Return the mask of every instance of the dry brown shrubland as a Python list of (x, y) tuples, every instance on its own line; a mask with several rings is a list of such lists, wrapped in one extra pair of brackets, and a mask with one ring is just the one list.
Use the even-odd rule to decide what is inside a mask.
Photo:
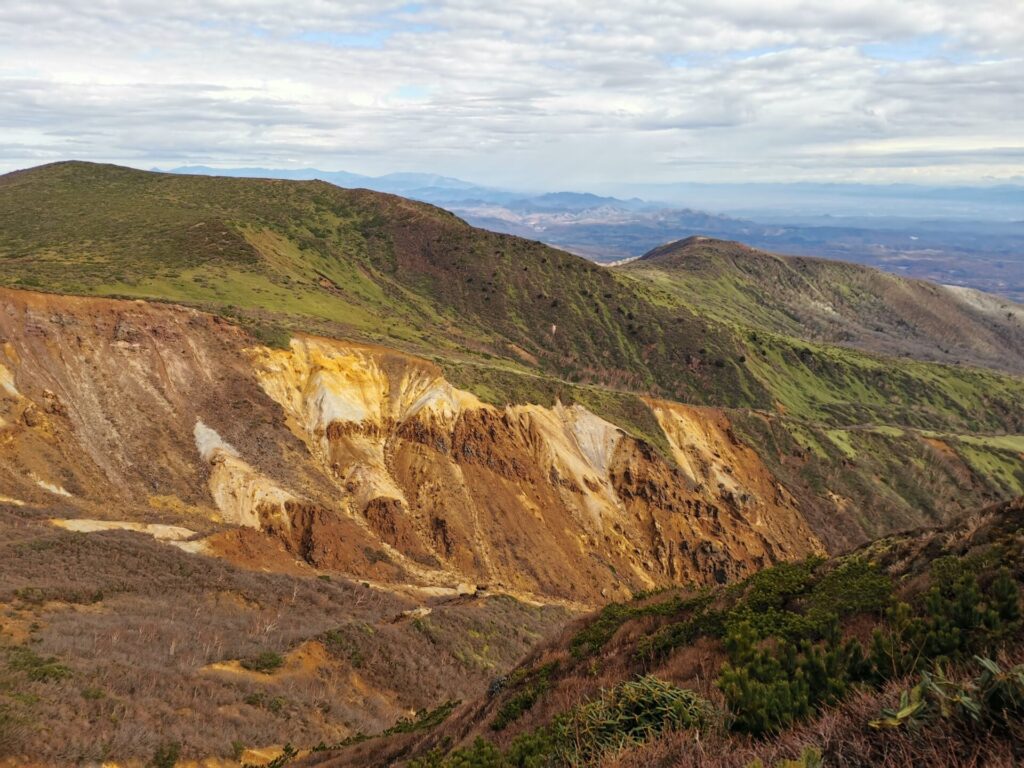
[[(478, 694), (565, 616), (559, 609), (530, 607), (504, 597), (434, 601), (429, 614), (415, 619), (401, 614), (417, 606), (413, 600), (338, 577), (295, 576), (244, 570), (221, 560), (188, 554), (139, 534), (124, 532), (77, 534), (53, 528), (30, 508), (0, 510), (0, 751), (57, 765), (111, 758), (147, 761), (162, 744), (181, 744), (181, 757), (233, 756), (242, 748), (289, 742), (302, 746), (332, 743), (356, 731), (377, 732), (416, 709)], [(230, 663), (269, 652), (280, 654), (284, 664), (270, 675), (248, 671)], [(29, 670), (14, 668), (27, 651), (33, 655)], [(51, 673), (32, 672), (52, 659)], [(218, 662), (228, 668), (203, 669)]]

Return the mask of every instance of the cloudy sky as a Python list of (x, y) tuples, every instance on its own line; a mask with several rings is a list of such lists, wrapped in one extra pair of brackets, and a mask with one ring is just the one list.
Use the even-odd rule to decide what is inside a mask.
[(192, 164), (340, 169), (373, 174), (402, 170), (439, 172), (483, 183), (530, 188), (586, 188), (617, 182), (800, 180), (944, 183), (975, 183), (1024, 178), (1024, 3), (1019, 0), (507, 0), (442, 0), (430, 2), (187, 0), (0, 0), (0, 171), (66, 158), (104, 160), (144, 167)]

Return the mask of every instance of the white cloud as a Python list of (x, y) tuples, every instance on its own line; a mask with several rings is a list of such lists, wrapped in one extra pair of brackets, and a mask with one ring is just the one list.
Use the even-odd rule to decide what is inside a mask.
[(949, 0), (869, 1), (839, 4), (829, 0), (561, 0), (521, 0), (514, 5), (478, 0), (444, 0), (434, 3), (296, 0), (288, 5), (240, 0), (92, 0), (6, 0), (0, 14), (0, 169), (73, 156), (148, 166), (198, 162), (219, 165), (312, 166), (378, 173), (401, 169), (438, 171), (484, 182), (532, 187), (578, 187), (612, 181), (804, 179), (961, 181), (1021, 176), (1024, 127), (1024, 3), (987, 0), (971, 5)]

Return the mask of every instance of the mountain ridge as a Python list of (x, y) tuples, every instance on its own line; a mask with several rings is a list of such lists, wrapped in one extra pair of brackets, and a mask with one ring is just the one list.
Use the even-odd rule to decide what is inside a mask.
[[(212, 306), (233, 305), (253, 316), (302, 314), (314, 322), (305, 329), (428, 348), (436, 344), (455, 353), (484, 351), (519, 364), (534, 359), (563, 378), (651, 386), (665, 394), (686, 387), (739, 390), (736, 366), (692, 368), (665, 349), (722, 349), (715, 357), (729, 361), (738, 355), (734, 342), (682, 309), (671, 316), (605, 270), (541, 244), (475, 230), (439, 208), (367, 191), (349, 190), (313, 183), (161, 175), (67, 163), (0, 180), (5, 216), (5, 283), (29, 288), (66, 286), (113, 295), (163, 298)], [(82, 206), (99, 188), (109, 201), (104, 208), (87, 210)], [(86, 233), (71, 224), (73, 216), (90, 216), (95, 233)], [(30, 200), (23, 185), (35, 179), (40, 199)], [(392, 316), (392, 332), (382, 334), (378, 316)], [(206, 214), (181, 198), (208, 199)], [(54, 249), (81, 253), (78, 265)], [(130, 231), (124, 230), (124, 215), (131, 215)], [(61, 216), (54, 218), (53, 204), (62, 206)], [(107, 186), (95, 186), (97, 172)]]
[[(962, 284), (1022, 301), (1024, 286), (1015, 254), (1020, 252), (1024, 231), (1011, 221), (1013, 187), (991, 189), (981, 188), (938, 189), (907, 186), (781, 185), (691, 185), (684, 196), (646, 194), (647, 200), (571, 192), (531, 193), (482, 187), (456, 179), (442, 179), (443, 186), (427, 186), (432, 174), (390, 174), (380, 177), (305, 169), (215, 169), (201, 166), (181, 169), (196, 173), (290, 179), (325, 179), (344, 186), (366, 187), (410, 197), (452, 209), (476, 226), (533, 239), (606, 263), (638, 256), (661, 243), (689, 232), (745, 241), (771, 251), (841, 259), (948, 284)], [(744, 210), (741, 202), (752, 189), (770, 192), (771, 206)], [(871, 193), (888, 202), (885, 210), (862, 212), (862, 198)], [(999, 203), (1009, 212), (992, 220), (975, 221)], [(942, 200), (952, 194), (950, 202), (963, 208), (943, 214)], [(832, 201), (823, 212), (812, 212), (823, 198)], [(971, 271), (960, 269), (965, 258), (972, 261)], [(777, 206), (780, 195), (791, 203)], [(922, 200), (931, 208), (919, 209)]]
[[(1024, 370), (1024, 305), (960, 287), (942, 286), (915, 279), (896, 276), (856, 264), (829, 259), (773, 254), (740, 243), (700, 237), (692, 237), (662, 245), (622, 267), (667, 285), (688, 304), (703, 306), (721, 319), (731, 318), (751, 327), (893, 355), (950, 363), (965, 363), (1020, 373)], [(703, 299), (709, 291), (719, 302), (713, 307)]]
[[(582, 609), (680, 585), (737, 583), (766, 567), (848, 550), (898, 529), (943, 522), (984, 504), (1024, 493), (1024, 379), (997, 371), (895, 358), (793, 335), (768, 321), (746, 325), (705, 289), (690, 297), (678, 285), (624, 268), (607, 269), (536, 242), (481, 231), (437, 207), (367, 190), (344, 190), (327, 183), (178, 176), (72, 162), (0, 178), (0, 552), (17, 577), (0, 587), (0, 739), (8, 738), (7, 711), (16, 713), (16, 748), (52, 762), (114, 754), (143, 763), (174, 739), (189, 759), (230, 759), (238, 746), (278, 748), (301, 728), (312, 741), (360, 740), (425, 707), (440, 719), (450, 698), (474, 699), (526, 649)], [(194, 690), (204, 691), (203, 731), (174, 713)], [(132, 740), (156, 711), (169, 728)], [(24, 723), (62, 722), (58, 741)], [(151, 696), (131, 693), (142, 678)], [(32, 695), (7, 702), (7, 689)], [(178, 615), (195, 625), (184, 637)]]

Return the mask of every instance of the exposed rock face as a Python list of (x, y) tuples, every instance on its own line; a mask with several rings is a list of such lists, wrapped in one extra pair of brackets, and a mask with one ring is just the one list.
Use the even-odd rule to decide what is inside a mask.
[(733, 438), (721, 411), (651, 403), (673, 447), (677, 468), (608, 422), (581, 407), (513, 406), (498, 410), (451, 386), (434, 366), (395, 353), (321, 339), (298, 338), (288, 351), (252, 350), (256, 372), (266, 392), (283, 406), (291, 429), (343, 488), (353, 516), (361, 517), (383, 542), (419, 563), (454, 569), (465, 577), (517, 589), (577, 598), (630, 585), (652, 586), (673, 581), (719, 582), (782, 558), (804, 556), (821, 548), (790, 495), (772, 478), (754, 452)]
[(734, 440), (723, 412), (652, 401), (650, 405), (670, 442), (675, 464), (582, 407), (520, 405), (497, 409), (450, 385), (436, 366), (392, 351), (306, 336), (295, 338), (287, 351), (252, 346), (238, 329), (202, 313), (174, 307), (4, 291), (0, 298), (0, 494), (32, 504), (61, 507), (89, 518), (157, 519), (172, 507), (216, 525), (253, 527), (279, 538), (293, 555), (316, 566), (383, 580), (429, 584), (482, 583), (520, 593), (590, 602), (639, 588), (683, 581), (720, 582), (779, 559), (801, 557), (822, 549), (794, 501), (750, 448)]
[(196, 422), (193, 432), (200, 455), (210, 466), (208, 484), (210, 492), (224, 522), (234, 525), (262, 529), (274, 528), (286, 533), (291, 528), (291, 516), (286, 508), (288, 504), (295, 501), (293, 496), (262, 475), (240, 458), (236, 450), (221, 439), (219, 435), (200, 420)]

